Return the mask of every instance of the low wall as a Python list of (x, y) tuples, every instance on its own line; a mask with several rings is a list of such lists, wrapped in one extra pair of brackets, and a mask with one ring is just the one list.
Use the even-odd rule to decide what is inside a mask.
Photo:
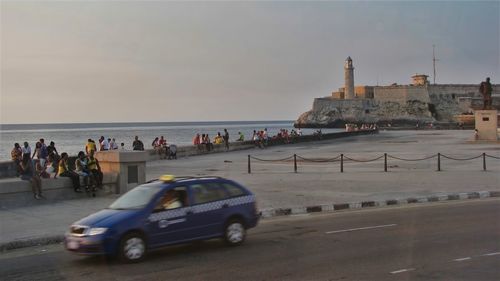
[[(79, 193), (74, 192), (71, 179), (67, 177), (59, 177), (56, 179), (42, 179), (42, 194), (45, 199), (39, 200), (35, 200), (32, 192), (31, 183), (16, 177), (1, 179), (0, 182), (0, 208), (18, 207), (28, 205), (49, 203), (58, 200), (78, 199), (79, 198), (89, 197), (90, 195), (85, 192)], [(98, 189), (95, 196), (101, 196), (110, 194), (114, 194), (116, 187), (116, 182), (117, 174), (108, 173), (104, 175), (103, 182), (103, 189)]]
[[(229, 149), (226, 149), (224, 144), (213, 145), (213, 147), (210, 151), (206, 149), (206, 145), (202, 145), (194, 146), (196, 145), (185, 146), (181, 146), (177, 147), (177, 157), (179, 158), (191, 156), (200, 155), (230, 151), (235, 151), (239, 150), (248, 149), (255, 147), (253, 141), (249, 141), (237, 142), (236, 141), (229, 144)], [(147, 161), (152, 161), (160, 159), (160, 155), (153, 149), (146, 150), (148, 156)]]
[[(207, 150), (205, 145), (201, 145), (197, 146), (193, 145), (189, 146), (180, 146), (177, 150), (177, 157), (181, 158), (191, 156), (225, 152), (249, 149), (255, 148), (255, 142), (250, 140), (248, 141), (236, 142), (231, 142), (229, 145), (229, 149), (226, 149), (224, 144), (214, 145), (210, 151)], [(323, 134), (321, 136), (315, 135), (310, 135), (290, 137), (290, 143), (296, 143), (323, 140), (334, 139), (359, 135), (374, 134), (378, 133), (378, 131), (370, 130), (363, 130), (365, 131), (342, 132)], [(146, 150), (148, 156), (147, 161), (154, 161), (160, 159), (160, 155), (153, 149)], [(285, 143), (283, 139), (278, 140), (268, 140), (268, 146), (284, 145)]]
[(0, 179), (3, 178), (16, 177), (17, 175), (17, 169), (14, 161), (4, 161), (0, 162)]

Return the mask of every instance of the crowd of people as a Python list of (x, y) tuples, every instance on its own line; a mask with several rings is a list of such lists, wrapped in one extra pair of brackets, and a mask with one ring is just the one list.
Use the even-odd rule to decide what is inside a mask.
[[(173, 144), (169, 145), (167, 142), (166, 138), (163, 136), (159, 137), (156, 137), (151, 144), (152, 147), (160, 157), (160, 159), (177, 159), (176, 152), (177, 154), (177, 146)], [(135, 150), (144, 150), (142, 142), (139, 140), (137, 136), (136, 137), (133, 146), (134, 151)]]
[[(284, 129), (280, 129), (278, 133), (274, 136), (270, 136), (269, 137), (267, 127), (262, 130), (254, 130), (250, 140), (254, 142), (255, 146), (262, 148), (266, 147), (269, 141), (277, 141), (285, 143), (290, 143), (293, 137), (301, 136), (302, 132), (300, 128), (296, 130), (292, 129), (291, 131)], [(209, 151), (213, 149), (214, 145), (224, 145), (227, 151), (229, 148), (229, 132), (225, 128), (223, 134), (218, 132), (212, 142), (208, 134), (201, 134), (197, 133), (193, 138), (193, 145), (197, 146), (200, 150), (204, 148), (205, 150)], [(240, 130), (238, 133), (238, 138), (234, 141), (241, 142), (245, 141), (245, 136)]]
[[(54, 180), (58, 177), (67, 177), (71, 178), (73, 186), (75, 192), (82, 192), (80, 181), (81, 176), (87, 192), (92, 190), (95, 197), (96, 188), (102, 188), (103, 175), (98, 160), (93, 156), (97, 148), (95, 142), (89, 139), (85, 147), (86, 152), (80, 151), (74, 165), (75, 169), (71, 169), (68, 163), (69, 157), (65, 151), (59, 154), (52, 140), (48, 147), (42, 137), (35, 145), (33, 155), (28, 142), (24, 142), (22, 147), (16, 142), (11, 152), (11, 158), (15, 163), (18, 175), (24, 180), (29, 181), (31, 184), (34, 197), (38, 200), (42, 198), (42, 178), (50, 178), (52, 172)], [(103, 139), (101, 140), (99, 148), (104, 151), (105, 147), (103, 143)], [(113, 146), (108, 144), (108, 149)]]
[[(90, 138), (88, 139), (83, 151), (79, 152), (73, 166), (68, 164), (69, 156), (66, 152), (59, 153), (53, 141), (47, 146), (43, 137), (36, 142), (33, 152), (28, 142), (24, 142), (22, 147), (19, 143), (15, 143), (11, 153), (11, 159), (15, 164), (17, 173), (20, 178), (31, 183), (34, 196), (37, 200), (43, 198), (42, 193), (42, 178), (46, 178), (69, 177), (72, 181), (72, 185), (75, 192), (83, 192), (81, 182), (86, 192), (92, 192), (93, 197), (97, 188), (102, 188), (103, 180), (103, 174), (100, 167), (99, 162), (94, 156), (95, 152), (99, 151), (118, 150), (118, 149), (125, 150), (125, 145), (122, 141), (119, 146), (114, 138), (106, 138), (102, 136), (96, 141)], [(160, 158), (176, 159), (176, 155), (177, 149), (176, 145), (168, 145), (163, 135), (153, 141), (152, 146), (160, 155)], [(136, 135), (132, 145), (133, 150), (144, 151), (144, 144)]]
[[(227, 129), (224, 129), (223, 134), (223, 136), (219, 131), (216, 135), (212, 143), (211, 139), (208, 134), (201, 134), (201, 136), (198, 132), (193, 138), (193, 145), (197, 146), (200, 151), (204, 146), (207, 151), (211, 151), (213, 148), (215, 143), (215, 145), (225, 144), (224, 145), (227, 151), (228, 149), (229, 151), (229, 133)], [(242, 136), (241, 132), (239, 132), (240, 138)], [(238, 141), (241, 139), (236, 140)]]

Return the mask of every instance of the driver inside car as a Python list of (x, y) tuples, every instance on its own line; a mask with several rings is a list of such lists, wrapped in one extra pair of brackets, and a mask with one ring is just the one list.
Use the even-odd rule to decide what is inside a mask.
[(179, 208), (183, 206), (182, 202), (180, 201), (178, 192), (174, 190), (169, 190), (164, 197), (161, 202), (161, 205), (165, 210)]

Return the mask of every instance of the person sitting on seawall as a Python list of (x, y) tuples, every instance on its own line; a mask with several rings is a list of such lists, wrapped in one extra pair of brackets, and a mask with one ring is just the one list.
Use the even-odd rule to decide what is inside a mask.
[(53, 178), (57, 178), (58, 164), (60, 157), (53, 141), (51, 141), (49, 146), (47, 147), (48, 155), (48, 162), (50, 163), (49, 168), (52, 167), (52, 169), (55, 173)]
[(144, 144), (139, 140), (138, 136), (135, 136), (135, 139), (132, 145), (133, 149), (134, 150), (139, 151), (143, 151), (144, 149)]
[(161, 204), (163, 208), (167, 210), (172, 209), (179, 208), (183, 206), (182, 202), (180, 201), (178, 193), (174, 190), (172, 189), (168, 191), (165, 196), (162, 200)]
[(110, 149), (113, 150), (118, 150), (118, 145), (115, 139), (116, 138), (112, 138), (109, 145), (110, 145)]
[(40, 178), (35, 171), (33, 165), (33, 163), (29, 154), (24, 154), (23, 157), (21, 164), (21, 179), (24, 180), (30, 181), (32, 187), (33, 195), (34, 193), (34, 198), (38, 200), (42, 198), (41, 189), (41, 180)]
[(23, 159), (23, 155), (22, 150), (19, 144), (20, 143), (16, 143), (15, 142), (14, 147), (11, 152), (11, 160), (15, 162), (17, 175), (20, 175), (22, 170), (21, 168), (21, 164)]
[(214, 139), (214, 144), (219, 145), (217, 144), (221, 144), (223, 143), (223, 139), (220, 133), (221, 132), (218, 132), (216, 137)]
[(23, 144), (22, 151), (23, 155), (23, 159), (24, 159), (24, 155), (27, 154), (30, 156), (31, 159), (31, 148), (28, 143), (29, 142), (24, 142)]
[[(166, 155), (168, 155), (168, 159), (177, 159), (176, 152), (177, 154), (177, 146), (174, 144), (172, 144), (168, 146), (166, 150)], [(167, 159), (167, 156), (166, 157)]]
[(100, 147), (100, 151), (108, 151), (109, 149), (109, 143), (107, 139), (102, 136), (101, 136), (99, 140)]
[(95, 181), (96, 186), (101, 189), (102, 189), (103, 183), (103, 174), (97, 158), (94, 157), (94, 152), (92, 149), (87, 157), (87, 165), (88, 169), (92, 175), (92, 176)]
[(95, 142), (91, 139), (89, 138), (87, 143), (85, 147), (85, 151), (87, 154), (91, 151), (89, 150), (94, 150), (95, 152), (96, 148), (97, 150)]
[(205, 134), (203, 138), (203, 144), (205, 144), (207, 152), (208, 151), (209, 151), (213, 149), (213, 145), (210, 138), (208, 134)]
[(37, 159), (40, 159), (41, 148), (41, 144), (40, 142), (36, 142), (34, 151), (32, 157), (31, 155), (32, 160), (33, 158), (34, 160), (36, 155)]
[(239, 138), (235, 141), (244, 141), (244, 137), (243, 133), (239, 132), (238, 131)]
[[(90, 191), (90, 187), (91, 183), (93, 180), (91, 178), (92, 176), (88, 168), (87, 159), (84, 152), (80, 151), (76, 160), (75, 161), (75, 170), (78, 175), (82, 177), (83, 177), (83, 181), (85, 186), (85, 190), (88, 192)], [(92, 191), (95, 191), (95, 187), (94, 187)]]
[(198, 132), (193, 138), (193, 145), (198, 146), (201, 144), (200, 134)]
[(41, 162), (43, 161), (36, 160), (35, 163), (35, 168), (37, 175), (41, 178), (50, 178), (50, 174), (47, 171), (47, 167), (46, 165), (42, 166)]
[(61, 159), (59, 160), (58, 171), (58, 176), (63, 177), (67, 177), (71, 178), (73, 186), (75, 192), (79, 193), (82, 192), (80, 188), (80, 182), (79, 175), (75, 172), (70, 170), (67, 162), (69, 157), (68, 158), (68, 153), (64, 152), (61, 155)]
[(160, 158), (161, 160), (163, 154), (163, 159), (167, 159), (167, 158), (169, 155), (169, 146), (167, 142), (166, 138), (163, 137), (165, 136), (161, 136), (158, 142), (160, 147)]
[(152, 145), (153, 149), (158, 153), (160, 159), (166, 158), (165, 151), (164, 153), (164, 148), (163, 148), (161, 143), (158, 137), (156, 137), (153, 141), (151, 145)]

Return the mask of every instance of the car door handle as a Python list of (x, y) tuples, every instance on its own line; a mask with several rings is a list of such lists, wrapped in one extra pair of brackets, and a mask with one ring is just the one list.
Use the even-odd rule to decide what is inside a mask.
[(186, 215), (192, 215), (193, 213), (193, 211), (189, 210), (190, 211), (186, 211)]
[(222, 204), (222, 208), (228, 208), (230, 206), (228, 204), (224, 204), (223, 206)]

